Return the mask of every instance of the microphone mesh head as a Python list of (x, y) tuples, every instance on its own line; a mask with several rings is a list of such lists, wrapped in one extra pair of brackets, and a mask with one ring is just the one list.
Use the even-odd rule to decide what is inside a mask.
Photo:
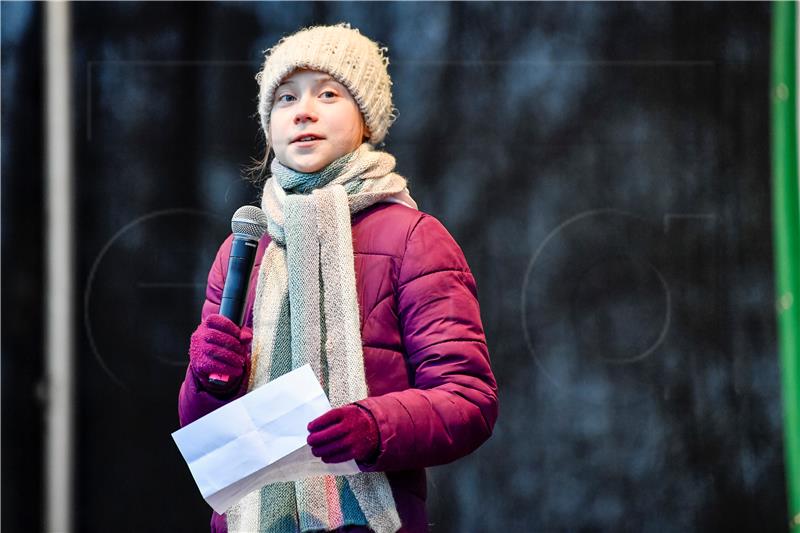
[(258, 207), (251, 205), (246, 205), (239, 208), (234, 214), (231, 221), (231, 226), (233, 233), (245, 234), (253, 237), (256, 239), (260, 239), (267, 229), (268, 219), (264, 212)]

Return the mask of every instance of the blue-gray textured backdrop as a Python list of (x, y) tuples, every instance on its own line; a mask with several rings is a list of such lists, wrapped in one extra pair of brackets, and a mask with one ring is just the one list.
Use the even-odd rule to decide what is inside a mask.
[[(185, 367), (189, 335), (198, 322), (208, 268), (236, 207), (255, 201), (257, 190), (242, 178), (244, 168), (263, 153), (256, 114), (256, 73), (266, 48), (303, 25), (348, 21), (389, 48), (398, 118), (386, 141), (421, 208), (441, 219), (461, 245), (477, 279), (484, 322), (500, 393), (500, 415), (493, 437), (471, 457), (428, 471), (431, 531), (784, 531), (787, 524), (783, 483), (779, 375), (775, 336), (769, 185), (769, 4), (681, 3), (201, 3), (72, 3), (77, 256), (76, 531), (203, 531), (210, 515), (169, 435), (177, 428), (176, 395)], [(2, 406), (2, 526), (5, 531), (34, 531), (42, 528), (42, 386), (43, 224), (43, 4), (2, 3), (2, 285), (3, 303)]]

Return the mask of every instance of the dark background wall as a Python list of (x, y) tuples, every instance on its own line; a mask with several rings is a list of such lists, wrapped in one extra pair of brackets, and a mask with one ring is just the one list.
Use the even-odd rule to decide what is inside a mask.
[[(77, 531), (202, 531), (210, 515), (169, 435), (177, 428), (176, 395), (185, 368), (189, 335), (198, 322), (208, 268), (236, 207), (255, 201), (257, 190), (242, 178), (242, 169), (261, 153), (254, 78), (266, 48), (303, 25), (348, 21), (389, 48), (398, 119), (386, 140), (422, 209), (441, 219), (462, 246), (478, 282), (482, 313), (500, 393), (500, 416), (493, 436), (480, 450), (454, 464), (429, 469), (429, 512), (434, 531), (784, 531), (787, 524), (782, 459), (779, 374), (774, 322), (768, 144), (769, 3), (738, 3), (535, 3), (201, 3), (80, 3), (72, 5), (77, 257), (75, 513)], [(2, 509), (3, 531), (34, 531), (42, 527), (43, 350), (41, 330), (47, 296), (43, 290), (42, 54), (43, 4), (2, 4)]]

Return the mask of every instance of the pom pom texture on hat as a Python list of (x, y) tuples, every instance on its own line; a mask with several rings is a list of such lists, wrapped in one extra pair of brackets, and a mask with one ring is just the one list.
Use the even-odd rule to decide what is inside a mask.
[(317, 26), (304, 29), (282, 39), (268, 51), (262, 70), (255, 76), (260, 86), (258, 110), (265, 135), (269, 138), (269, 121), (276, 88), (294, 70), (303, 68), (325, 72), (347, 87), (360, 109), (370, 133), (369, 142), (374, 145), (383, 141), (389, 128), (397, 117), (392, 104), (391, 81), (387, 68), (389, 62), (384, 53), (388, 49), (380, 47), (374, 42), (346, 23), (329, 26)]

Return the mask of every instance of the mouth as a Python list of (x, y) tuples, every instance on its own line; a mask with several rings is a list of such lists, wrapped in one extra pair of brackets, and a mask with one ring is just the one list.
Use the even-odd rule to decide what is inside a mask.
[(305, 145), (309, 145), (319, 140), (323, 139), (323, 137), (313, 134), (304, 134), (298, 136), (294, 138), (290, 144)]

